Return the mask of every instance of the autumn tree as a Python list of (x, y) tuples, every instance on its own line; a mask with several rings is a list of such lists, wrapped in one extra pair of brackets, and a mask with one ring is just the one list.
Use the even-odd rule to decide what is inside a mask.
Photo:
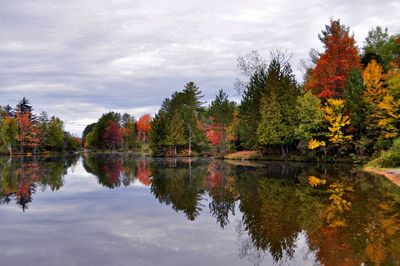
[(21, 154), (25, 152), (25, 148), (32, 148), (35, 153), (40, 143), (39, 132), (39, 130), (32, 120), (31, 117), (30, 112), (22, 113), (19, 108), (16, 114), (16, 119), (18, 124), (19, 132), (18, 136), (18, 140), (20, 143), (20, 150)]
[(324, 52), (321, 53), (315, 67), (311, 72), (309, 79), (305, 85), (305, 89), (310, 91), (314, 94), (321, 98), (341, 97), (349, 74), (352, 69), (360, 69), (360, 59), (355, 42), (354, 36), (350, 34), (349, 28), (341, 24), (339, 20), (331, 20), (330, 25), (327, 25), (326, 28), (319, 37), (324, 46)]
[(107, 148), (113, 150), (117, 149), (121, 146), (122, 142), (122, 134), (121, 129), (119, 125), (116, 121), (110, 120), (108, 125), (104, 133), (103, 137), (105, 144)]
[(0, 140), (3, 134), (4, 137), (3, 142), (11, 154), (14, 146), (19, 145), (19, 150), (21, 154), (28, 152), (36, 153), (39, 151), (46, 151), (55, 149), (60, 150), (75, 151), (79, 149), (80, 145), (80, 139), (67, 132), (64, 131), (61, 119), (53, 117), (50, 121), (48, 114), (44, 111), (37, 117), (33, 112), (34, 108), (30, 104), (29, 100), (24, 97), (17, 105), (15, 111), (10, 105), (0, 108)]
[(137, 131), (138, 133), (137, 138), (141, 141), (145, 143), (148, 141), (148, 137), (151, 127), (151, 116), (148, 114), (144, 114), (146, 115), (141, 116), (136, 124)]
[(324, 114), (324, 118), (328, 126), (329, 131), (326, 136), (327, 136), (329, 142), (334, 145), (339, 147), (344, 145), (353, 138), (351, 135), (346, 135), (344, 130), (346, 126), (350, 125), (350, 118), (345, 114), (344, 109), (345, 104), (343, 99), (329, 99), (322, 110), (323, 110)]
[(375, 60), (372, 60), (363, 71), (363, 77), (364, 83), (366, 87), (365, 98), (367, 104), (371, 105), (375, 105), (379, 104), (382, 100), (386, 93), (386, 90), (384, 84), (385, 77), (382, 66), (378, 64)]
[(387, 94), (383, 98), (383, 100), (379, 103), (378, 107), (379, 111), (377, 114), (378, 121), (378, 125), (381, 130), (381, 137), (386, 140), (390, 140), (390, 144), (389, 141), (386, 146), (390, 145), (392, 140), (400, 136), (400, 70), (392, 72), (388, 77), (387, 84)]
[(210, 119), (209, 132), (207, 132), (207, 136), (213, 145), (218, 146), (221, 153), (226, 153), (227, 132), (227, 128), (233, 119), (233, 115), (235, 110), (235, 103), (228, 100), (228, 95), (221, 89), (216, 96), (215, 100), (211, 102), (208, 111), (208, 115)]
[(380, 112), (379, 105), (382, 101), (387, 93), (387, 90), (385, 84), (385, 76), (384, 71), (382, 66), (378, 64), (375, 60), (372, 60), (364, 70), (363, 73), (363, 78), (366, 89), (364, 95), (364, 100), (366, 104), (366, 108), (365, 131), (367, 137), (372, 140), (375, 140), (375, 149), (382, 148), (383, 143), (383, 138), (380, 138), (381, 134), (381, 130), (379, 125), (380, 121)]
[(90, 142), (92, 144), (89, 148), (100, 149), (108, 149), (109, 146), (104, 139), (105, 133), (110, 124), (111, 120), (112, 121), (118, 124), (118, 127), (121, 120), (121, 114), (114, 112), (109, 112), (107, 113), (102, 115), (98, 121), (96, 123), (92, 131)]
[(347, 147), (349, 143), (352, 139), (352, 136), (345, 131), (350, 124), (350, 120), (349, 116), (345, 114), (345, 103), (343, 99), (328, 99), (324, 106), (322, 108), (324, 115), (324, 123), (326, 124), (327, 130), (323, 135), (318, 138), (311, 139), (308, 143), (308, 148), (311, 150), (323, 148), (326, 155), (327, 149), (334, 150), (334, 152), (338, 152)]

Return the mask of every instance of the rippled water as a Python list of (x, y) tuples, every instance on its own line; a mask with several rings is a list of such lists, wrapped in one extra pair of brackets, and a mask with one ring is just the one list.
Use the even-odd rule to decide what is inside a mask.
[(85, 155), (81, 157), (49, 158), (13, 158), (11, 162), (6, 158), (0, 158), (0, 265), (269, 265), (273, 264), (290, 265), (354, 265), (367, 264), (400, 265), (400, 189), (382, 177), (363, 173), (352, 167), (343, 165), (321, 165), (271, 162), (267, 163), (238, 162), (198, 159), (155, 159), (116, 155)]

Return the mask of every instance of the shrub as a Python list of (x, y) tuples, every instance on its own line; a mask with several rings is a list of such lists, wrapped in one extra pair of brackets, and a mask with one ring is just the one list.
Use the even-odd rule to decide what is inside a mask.
[(400, 139), (396, 139), (388, 150), (381, 153), (380, 157), (370, 163), (374, 165), (376, 165), (382, 167), (396, 167), (400, 166)]

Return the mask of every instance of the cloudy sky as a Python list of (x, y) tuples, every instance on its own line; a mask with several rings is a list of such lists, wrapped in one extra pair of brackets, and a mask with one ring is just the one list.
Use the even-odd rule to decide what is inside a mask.
[(294, 55), (292, 62), (296, 75), (301, 76), (300, 59), (306, 59), (310, 48), (322, 49), (317, 36), (330, 17), (338, 18), (353, 31), (360, 47), (369, 29), (377, 25), (387, 26), (392, 34), (400, 31), (400, 2), (396, 0), (340, 0), (328, 1), (266, 0), (262, 1), (250, 0), (155, 1), (151, 0), (17, 0), (0, 0), (0, 105), (10, 104), (14, 106), (23, 96), (28, 97), (38, 113), (43, 110), (64, 120), (68, 131), (80, 134), (86, 124), (93, 122), (103, 113), (110, 110), (131, 113), (137, 117), (145, 113), (155, 113), (163, 99), (176, 90), (180, 90), (186, 82), (194, 80), (204, 92), (206, 100), (212, 99), (220, 87), (224, 89), (232, 96), (236, 96), (233, 87), (236, 74), (236, 58), (257, 49), (266, 58), (272, 48), (288, 48)]

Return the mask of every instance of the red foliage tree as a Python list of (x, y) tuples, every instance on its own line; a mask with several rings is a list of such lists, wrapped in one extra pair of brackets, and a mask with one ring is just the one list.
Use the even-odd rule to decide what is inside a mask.
[(37, 148), (39, 147), (41, 141), (40, 138), (40, 131), (39, 129), (32, 119), (31, 116), (30, 112), (22, 112), (18, 111), (16, 114), (16, 118), (18, 123), (19, 131), (18, 139), (20, 143), (20, 149), (21, 153), (24, 153), (25, 149), (25, 147), (31, 148), (35, 154)]
[(220, 144), (222, 136), (221, 131), (219, 126), (215, 125), (209, 125), (206, 130), (206, 134), (207, 138), (213, 146), (218, 146), (216, 145)]
[(355, 43), (354, 36), (349, 34), (349, 28), (340, 24), (340, 20), (331, 20), (331, 24), (326, 26), (326, 31), (322, 31), (322, 35), (319, 35), (319, 38), (324, 45), (325, 51), (320, 56), (316, 63), (316, 67), (312, 71), (310, 77), (305, 85), (306, 90), (309, 90), (320, 98), (326, 98), (341, 97), (343, 92), (348, 75), (352, 69), (361, 69), (360, 58)]
[(109, 149), (118, 149), (120, 146), (122, 142), (122, 132), (120, 127), (118, 123), (114, 121), (110, 121), (106, 130), (103, 137), (104, 141), (106, 145)]
[(149, 132), (151, 128), (151, 116), (148, 114), (146, 114), (141, 117), (140, 118), (136, 124), (136, 126), (138, 134), (137, 136), (138, 140), (139, 140), (146, 143), (148, 140)]

